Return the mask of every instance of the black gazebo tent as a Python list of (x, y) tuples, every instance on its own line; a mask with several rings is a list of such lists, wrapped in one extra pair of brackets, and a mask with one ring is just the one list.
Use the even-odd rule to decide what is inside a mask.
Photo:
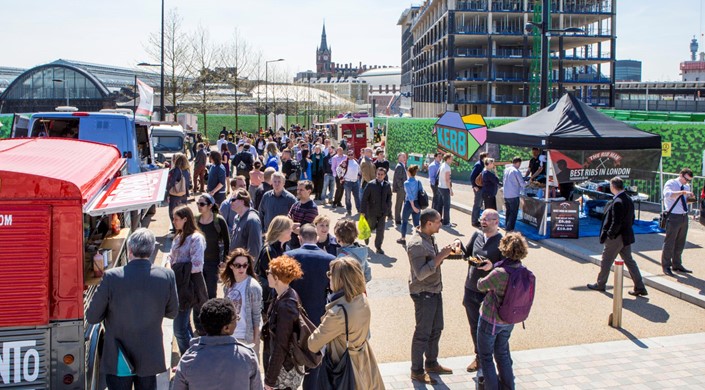
[(649, 133), (634, 128), (622, 122), (606, 116), (575, 97), (568, 92), (556, 102), (540, 111), (528, 117), (496, 128), (488, 129), (488, 143), (561, 150), (576, 150), (589, 149), (594, 150), (607, 149), (611, 150), (640, 149), (661, 149), (661, 136)]

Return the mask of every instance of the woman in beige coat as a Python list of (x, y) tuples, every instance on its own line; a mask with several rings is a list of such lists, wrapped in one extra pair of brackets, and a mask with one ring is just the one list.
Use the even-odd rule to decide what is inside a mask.
[(329, 303), (320, 325), (309, 338), (308, 344), (310, 351), (317, 352), (327, 345), (326, 352), (331, 354), (331, 360), (335, 363), (339, 362), (346, 349), (345, 319), (344, 312), (339, 306), (343, 306), (346, 310), (348, 315), (349, 353), (353, 366), (356, 389), (361, 390), (374, 390), (385, 389), (384, 384), (373, 353), (368, 341), (371, 313), (365, 292), (366, 288), (365, 279), (358, 261), (350, 257), (342, 257), (331, 262), (328, 274), (330, 281), (330, 288), (333, 292), (329, 297)]

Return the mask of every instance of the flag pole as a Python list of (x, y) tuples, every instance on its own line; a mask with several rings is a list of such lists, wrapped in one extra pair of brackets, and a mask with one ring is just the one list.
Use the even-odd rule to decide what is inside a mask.
[(135, 96), (133, 99), (133, 123), (136, 119), (136, 115), (137, 103), (136, 101), (138, 94), (137, 76), (135, 73), (134, 80), (134, 86)]

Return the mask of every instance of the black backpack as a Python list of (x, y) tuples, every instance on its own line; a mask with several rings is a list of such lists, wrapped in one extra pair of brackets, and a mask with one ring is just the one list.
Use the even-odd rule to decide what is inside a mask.
[(235, 156), (233, 160), (232, 164), (235, 168), (237, 173), (238, 174), (242, 173), (247, 174), (252, 170), (254, 163), (254, 159), (252, 155), (247, 151), (242, 151)]
[(291, 170), (288, 177), (286, 179), (287, 181), (294, 182), (300, 180), (303, 171), (302, 170), (301, 164), (297, 160), (293, 159), (290, 160), (291, 164)]

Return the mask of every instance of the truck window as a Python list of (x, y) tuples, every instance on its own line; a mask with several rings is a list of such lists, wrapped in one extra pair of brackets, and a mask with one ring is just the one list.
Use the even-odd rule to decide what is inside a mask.
[(78, 139), (79, 135), (79, 119), (71, 119), (73, 118), (61, 119), (42, 118), (35, 120), (30, 137), (56, 137), (73, 138)]

